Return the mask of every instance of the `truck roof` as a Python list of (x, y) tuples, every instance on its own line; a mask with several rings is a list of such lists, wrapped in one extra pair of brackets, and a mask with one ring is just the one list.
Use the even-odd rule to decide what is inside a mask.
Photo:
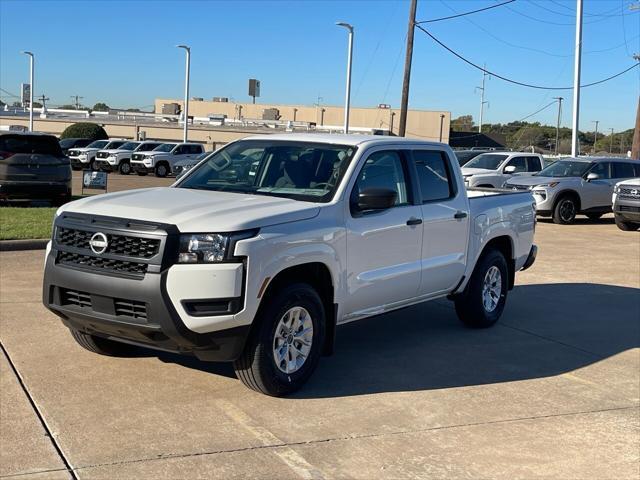
[(432, 142), (416, 139), (393, 136), (349, 134), (331, 134), (309, 133), (287, 133), (289, 134), (257, 135), (252, 135), (244, 139), (259, 140), (292, 141), (299, 141), (320, 143), (357, 146), (365, 143), (372, 144), (392, 144), (403, 143), (418, 144), (436, 146), (441, 146), (445, 144), (437, 142)]

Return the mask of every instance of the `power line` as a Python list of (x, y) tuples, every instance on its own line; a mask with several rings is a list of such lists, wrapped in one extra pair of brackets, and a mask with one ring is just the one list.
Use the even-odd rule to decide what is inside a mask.
[(551, 102), (538, 110), (524, 117), (519, 120), (517, 120), (517, 122), (521, 122), (533, 116), (534, 116), (550, 107), (550, 106), (554, 105), (559, 102), (555, 101)]
[[(420, 25), (416, 25), (416, 27), (425, 33), (446, 50), (466, 63), (477, 69), (502, 80), (514, 84), (530, 88), (544, 90), (572, 90), (574, 87), (552, 87), (530, 84), (510, 79), (491, 71), (485, 69), (467, 59), (446, 45), (425, 29)], [(637, 67), (640, 65), (640, 63), (636, 63), (620, 72), (598, 81), (582, 85), (579, 87), (584, 88), (601, 84), (620, 76)]]
[(426, 20), (424, 21), (416, 22), (416, 25), (424, 23), (430, 23), (442, 21), (456, 18), (472, 14), (488, 10), (502, 6), (511, 3), (515, 2), (517, 0), (509, 0), (502, 3), (479, 9), (471, 11), (450, 16), (433, 19)]

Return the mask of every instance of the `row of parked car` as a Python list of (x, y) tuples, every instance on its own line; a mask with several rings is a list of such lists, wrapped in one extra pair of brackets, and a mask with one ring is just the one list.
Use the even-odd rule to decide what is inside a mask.
[(537, 215), (551, 217), (556, 224), (569, 224), (574, 222), (576, 215), (581, 214), (593, 220), (599, 219), (602, 215), (613, 210), (618, 227), (624, 230), (635, 230), (640, 228), (640, 162), (622, 158), (597, 158), (591, 157), (569, 158), (556, 161), (546, 166), (542, 155), (518, 152), (495, 151), (489, 152), (468, 151), (459, 153), (458, 159), (461, 164), (466, 188), (502, 188), (514, 190), (530, 190), (536, 202)]
[(124, 175), (134, 172), (140, 175), (146, 175), (152, 173), (159, 177), (165, 177), (174, 173), (174, 171), (181, 172), (190, 165), (194, 164), (196, 159), (206, 153), (202, 144), (185, 142), (181, 143), (154, 141), (130, 141), (119, 139), (111, 139), (107, 140), (98, 140), (81, 147), (74, 147), (67, 149), (72, 168), (76, 170), (89, 169), (96, 171), (117, 172)]

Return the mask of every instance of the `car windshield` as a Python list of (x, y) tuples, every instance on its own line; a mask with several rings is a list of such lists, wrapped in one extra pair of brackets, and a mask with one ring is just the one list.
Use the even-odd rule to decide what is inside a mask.
[(107, 149), (116, 149), (121, 147), (125, 142), (126, 141), (111, 141), (104, 147), (105, 151)]
[(76, 144), (77, 139), (73, 138), (69, 138), (67, 139), (63, 139), (59, 141), (60, 147), (64, 149), (64, 148), (68, 148), (74, 146), (75, 142)]
[(141, 151), (149, 151), (153, 150), (162, 144), (152, 143), (143, 143), (141, 144), (140, 144), (136, 150), (136, 151), (140, 152)]
[(214, 153), (203, 163), (189, 174), (177, 187), (203, 190), (224, 191), (274, 196), (317, 202), (329, 202), (357, 149), (352, 146), (289, 141), (246, 140), (234, 143)]
[(168, 144), (163, 144), (153, 149), (153, 151), (162, 152), (169, 152), (177, 145), (175, 144), (170, 144), (166, 143)]
[(127, 142), (122, 145), (119, 148), (123, 150), (129, 150), (131, 151), (135, 149), (139, 144), (138, 142)]
[(472, 159), (480, 155), (480, 152), (474, 151), (456, 151), (458, 152), (454, 152), (458, 161), (460, 165), (461, 166), (465, 165)]
[(497, 170), (502, 163), (508, 158), (508, 155), (503, 154), (485, 153), (477, 156), (464, 165), (465, 167), (474, 168), (478, 168), (492, 170)]
[(89, 148), (96, 148), (101, 149), (105, 147), (109, 142), (106, 140), (99, 140), (91, 143), (86, 147)]
[(557, 161), (548, 166), (536, 174), (537, 176), (556, 177), (580, 177), (586, 173), (591, 164), (590, 162), (578, 161), (567, 161), (563, 160), (561, 161)]

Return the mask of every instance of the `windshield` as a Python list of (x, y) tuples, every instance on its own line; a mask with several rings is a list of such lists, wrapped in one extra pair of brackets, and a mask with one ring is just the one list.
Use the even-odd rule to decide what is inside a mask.
[(497, 170), (502, 163), (508, 158), (508, 155), (503, 154), (485, 153), (477, 156), (464, 165), (464, 167), (475, 168), (479, 168), (491, 170)]
[(106, 140), (99, 140), (91, 143), (86, 147), (89, 148), (96, 148), (101, 149), (105, 147), (109, 142)]
[(276, 196), (316, 202), (326, 202), (330, 200), (356, 150), (355, 147), (349, 146), (287, 141), (248, 140), (234, 143), (214, 153), (203, 163), (189, 174), (177, 187), (206, 190), (235, 192)]
[(537, 176), (558, 177), (580, 177), (586, 173), (591, 164), (590, 162), (578, 161), (556, 161), (536, 174)]
[(456, 151), (455, 154), (460, 166), (466, 165), (470, 160), (480, 155), (480, 152), (474, 151)]
[(107, 149), (116, 149), (123, 145), (126, 142), (124, 141), (111, 141), (104, 147), (105, 151)]
[(135, 149), (139, 144), (138, 142), (127, 142), (122, 145), (119, 148), (123, 150), (129, 150), (131, 151)]
[(162, 144), (154, 149), (153, 150), (153, 151), (162, 152), (171, 152), (171, 151), (176, 145), (177, 144), (172, 144), (166, 143), (168, 144)]
[(153, 150), (162, 144), (154, 143), (143, 143), (141, 144), (140, 144), (136, 150), (136, 151), (140, 152), (141, 151), (149, 151)]

